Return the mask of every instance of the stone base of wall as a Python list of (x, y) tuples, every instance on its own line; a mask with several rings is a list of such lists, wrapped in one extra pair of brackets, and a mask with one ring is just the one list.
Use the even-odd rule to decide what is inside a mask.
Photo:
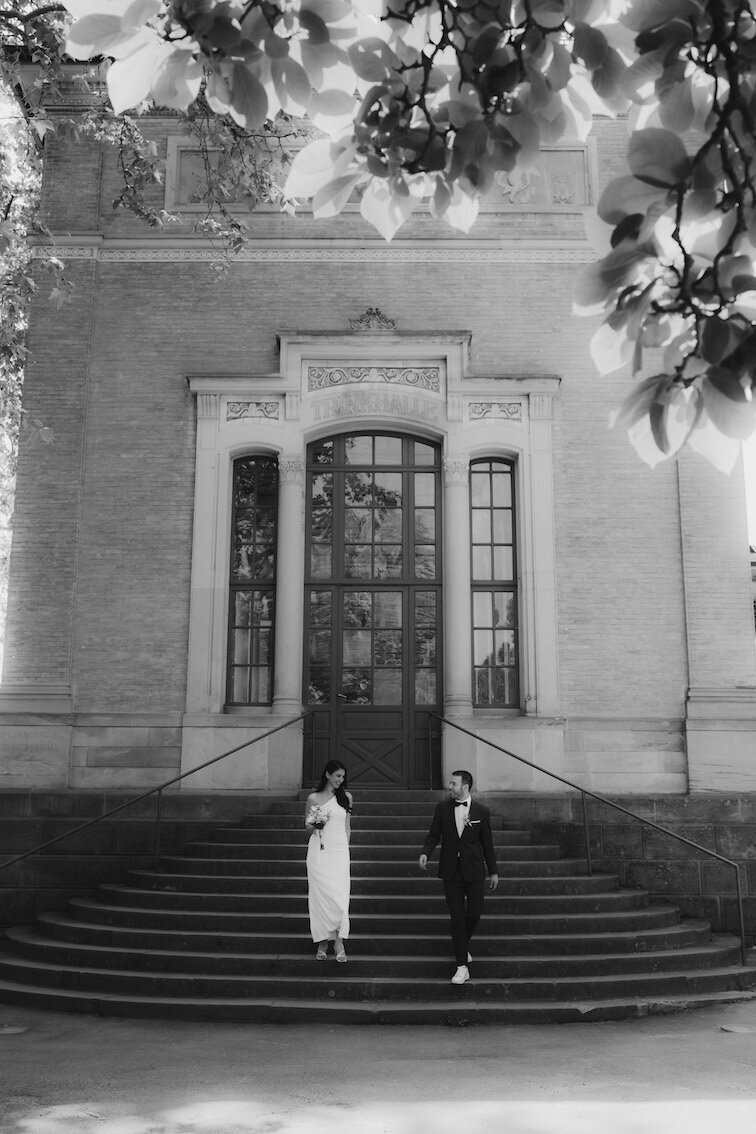
[(499, 751), (496, 745), (567, 780), (603, 794), (628, 793), (643, 795), (654, 793), (681, 793), (687, 790), (687, 769), (681, 720), (633, 718), (541, 718), (526, 716), (503, 717), (476, 711), (472, 716), (449, 719), (478, 735), (476, 740), (450, 726), (444, 730), (444, 768), (446, 774), (455, 767), (468, 767), (480, 791), (554, 792), (559, 786), (551, 777)]
[[(149, 865), (154, 861), (155, 837), (155, 797), (147, 798), (40, 853), (2, 869), (3, 862), (76, 828), (129, 800), (131, 792), (47, 792), (9, 791), (0, 794), (0, 927), (31, 922), (39, 911), (63, 908), (71, 897), (94, 897), (98, 883), (122, 879), (130, 868)], [(231, 824), (249, 815), (267, 813), (276, 795), (254, 796), (237, 792), (217, 793), (166, 791), (163, 796), (161, 826), (161, 850), (180, 852), (187, 842), (208, 837), (215, 827)]]
[[(593, 869), (619, 874), (621, 885), (646, 889), (654, 902), (676, 904), (684, 917), (707, 918), (715, 930), (739, 933), (734, 869), (600, 802), (588, 798), (587, 805)], [(613, 802), (739, 864), (748, 944), (756, 941), (756, 792), (735, 794), (701, 793), (684, 795), (612, 796)], [(491, 792), (481, 794), (494, 813), (502, 815), (505, 825), (532, 829), (535, 839), (558, 842), (566, 854), (584, 855), (584, 836), (581, 797), (575, 794), (540, 795)]]

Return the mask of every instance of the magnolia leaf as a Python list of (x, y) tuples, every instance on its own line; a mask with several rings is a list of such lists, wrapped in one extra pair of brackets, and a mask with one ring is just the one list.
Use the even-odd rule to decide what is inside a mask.
[(291, 58), (287, 58), (281, 62), (283, 80), (288, 97), (295, 103), (303, 108), (307, 108), (312, 92), (312, 88), (306, 72), (302, 66)]
[(640, 180), (632, 175), (623, 175), (611, 181), (602, 194), (597, 207), (598, 216), (605, 222), (616, 225), (620, 223), (623, 218), (637, 214), (645, 214), (651, 204), (667, 195), (664, 189)]
[(612, 412), (609, 417), (609, 423), (612, 429), (617, 425), (623, 426), (627, 429), (646, 416), (654, 403), (657, 391), (669, 381), (669, 374), (654, 374), (651, 378), (647, 378), (628, 393), (627, 397), (620, 407)]
[(634, 176), (651, 184), (667, 188), (682, 183), (689, 173), (690, 161), (680, 138), (669, 130), (651, 128), (633, 133), (628, 144), (628, 164)]
[(627, 100), (622, 91), (621, 85), (627, 66), (614, 48), (610, 48), (602, 64), (592, 73), (591, 84), (598, 95), (604, 103), (616, 112), (620, 112), (626, 108)]
[(205, 92), (205, 97), (212, 111), (221, 115), (228, 114), (232, 100), (232, 72), (230, 64), (222, 62), (214, 67), (208, 77)]
[(92, 14), (75, 21), (69, 31), (65, 52), (73, 58), (82, 60), (101, 55), (106, 57), (111, 55), (112, 49), (130, 40), (135, 33), (131, 30), (124, 32), (120, 17), (115, 15), (101, 14)]
[(609, 46), (606, 39), (601, 30), (581, 21), (575, 21), (573, 35), (573, 47), (574, 55), (581, 60), (588, 69), (592, 71), (600, 67), (604, 62), (609, 50)]
[(720, 471), (728, 475), (733, 471), (741, 450), (742, 442), (721, 432), (711, 419), (707, 411), (708, 402), (706, 403), (695, 428), (688, 440), (688, 446), (703, 456)]
[(263, 37), (262, 45), (264, 52), (271, 60), (281, 60), (289, 57), (290, 49), (288, 40), (275, 34), (275, 32), (269, 30), (267, 34)]
[(360, 40), (349, 46), (348, 51), (349, 59), (356, 74), (359, 78), (372, 83), (382, 83), (389, 77), (390, 69), (384, 59), (384, 53), (389, 50), (387, 45), (382, 41), (374, 37)]
[(347, 203), (358, 185), (364, 180), (364, 174), (358, 173), (334, 179), (318, 190), (313, 197), (312, 202), (313, 215), (318, 218), (329, 218), (338, 215)]
[(748, 438), (756, 427), (756, 403), (747, 400), (745, 389), (734, 375), (723, 366), (712, 366), (700, 385), (707, 412), (712, 423), (726, 437), (741, 440)]
[(677, 84), (660, 100), (659, 114), (664, 127), (678, 134), (682, 134), (688, 131), (692, 127), (696, 113), (693, 101), (691, 83), (688, 78)]
[(618, 369), (630, 362), (633, 352), (633, 345), (623, 329), (616, 329), (604, 322), (591, 339), (590, 350), (595, 365), (600, 374), (605, 375)]
[(660, 49), (656, 51), (648, 52), (633, 61), (622, 77), (620, 84), (620, 90), (626, 97), (635, 102), (645, 102), (654, 95), (653, 85), (661, 75), (664, 67), (665, 49)]
[(150, 94), (156, 74), (160, 69), (167, 54), (172, 54), (175, 50), (156, 37), (152, 37), (131, 54), (112, 63), (107, 71), (107, 84), (109, 97), (114, 113), (119, 114), (143, 101)]
[(232, 100), (229, 111), (233, 119), (247, 130), (264, 124), (268, 114), (268, 98), (264, 86), (244, 62), (234, 61), (231, 83)]
[(122, 17), (122, 28), (127, 31), (139, 29), (142, 25), (159, 14), (163, 6), (160, 0), (135, 0), (127, 8)]
[(579, 274), (575, 290), (574, 306), (578, 311), (583, 308), (592, 308), (597, 304), (603, 304), (615, 297), (618, 290), (631, 279), (636, 267), (648, 258), (647, 250), (636, 248), (627, 250), (619, 248), (612, 251), (598, 263), (587, 265)]
[(693, 19), (700, 17), (702, 5), (696, 0), (635, 0), (624, 6), (618, 17), (621, 24), (637, 33), (661, 25), (676, 18)]
[(361, 212), (364, 219), (379, 231), (386, 241), (390, 241), (398, 230), (410, 215), (417, 201), (410, 193), (402, 194), (395, 191), (393, 182), (385, 181), (375, 181), (370, 183), (361, 200)]
[(328, 117), (341, 117), (345, 115), (353, 116), (357, 108), (357, 102), (353, 96), (342, 90), (330, 89), (314, 92), (310, 100), (309, 109), (310, 115), (320, 115)]
[(566, 0), (532, 0), (530, 5), (534, 19), (542, 28), (559, 28), (564, 21), (568, 13)]
[(334, 178), (337, 147), (330, 139), (319, 139), (305, 146), (295, 157), (288, 173), (284, 191), (286, 197), (313, 197), (317, 191)]
[(479, 209), (479, 196), (466, 193), (459, 184), (453, 184), (451, 200), (444, 214), (447, 221), (455, 228), (468, 233), (477, 218)]
[(330, 39), (329, 30), (323, 17), (313, 10), (312, 6), (302, 8), (299, 13), (299, 20), (301, 25), (308, 34), (310, 45), (320, 45), (329, 43)]
[(203, 71), (200, 62), (194, 58), (190, 52), (183, 50), (175, 50), (159, 66), (150, 91), (157, 105), (179, 110), (184, 109), (197, 97), (203, 76)]
[(729, 352), (731, 347), (730, 322), (713, 316), (705, 320), (703, 329), (700, 335), (700, 348), (703, 358), (710, 363), (719, 363)]

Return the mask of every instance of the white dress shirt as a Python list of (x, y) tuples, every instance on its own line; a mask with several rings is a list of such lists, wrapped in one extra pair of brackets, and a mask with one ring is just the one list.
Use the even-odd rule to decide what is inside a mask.
[(469, 815), (470, 797), (465, 800), (460, 802), (459, 806), (455, 804), (454, 811), (455, 819), (458, 835), (461, 836), (464, 828), (465, 823)]

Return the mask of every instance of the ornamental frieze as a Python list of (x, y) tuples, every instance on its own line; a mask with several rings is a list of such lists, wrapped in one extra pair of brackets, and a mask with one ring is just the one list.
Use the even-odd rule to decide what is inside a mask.
[(523, 405), (521, 401), (508, 401), (502, 402), (486, 401), (468, 403), (468, 413), (470, 421), (478, 421), (486, 419), (500, 419), (523, 422)]
[(227, 421), (237, 420), (245, 418), (260, 418), (272, 420), (280, 418), (280, 403), (276, 401), (229, 401), (227, 405), (226, 416)]
[(439, 392), (441, 387), (441, 368), (437, 366), (400, 366), (393, 365), (351, 366), (324, 364), (325, 365), (307, 365), (307, 387), (311, 392), (340, 386), (365, 383), (382, 383), (405, 386), (432, 392)]

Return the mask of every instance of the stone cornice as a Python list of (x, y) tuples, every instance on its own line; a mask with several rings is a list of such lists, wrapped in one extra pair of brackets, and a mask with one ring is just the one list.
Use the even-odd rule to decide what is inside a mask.
[[(448, 241), (399, 242), (389, 245), (380, 242), (320, 241), (314, 240), (300, 243), (265, 241), (252, 242), (241, 252), (231, 258), (230, 264), (251, 262), (294, 263), (310, 262), (442, 263), (468, 262), (481, 263), (534, 263), (577, 264), (595, 261), (596, 253), (585, 243), (566, 244), (558, 242), (507, 243), (482, 239), (470, 242)], [(203, 241), (194, 239), (137, 241), (109, 240), (96, 236), (56, 238), (54, 245), (37, 245), (32, 254), (41, 260), (51, 254), (60, 259), (93, 260), (103, 263), (160, 262), (166, 263), (216, 262), (220, 256)]]

